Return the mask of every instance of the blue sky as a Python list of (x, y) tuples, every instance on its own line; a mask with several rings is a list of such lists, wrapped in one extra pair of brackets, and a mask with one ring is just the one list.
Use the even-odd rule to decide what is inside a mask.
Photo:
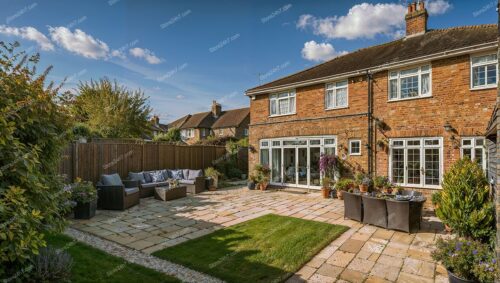
[[(65, 89), (74, 90), (78, 82), (107, 76), (132, 89), (142, 89), (150, 99), (150, 105), (163, 122), (171, 121), (185, 114), (208, 110), (213, 99), (222, 103), (224, 109), (248, 106), (249, 100), (243, 93), (247, 89), (314, 65), (339, 55), (372, 45), (389, 41), (404, 35), (404, 17), (407, 1), (293, 1), (289, 0), (219, 1), (136, 1), (120, 0), (84, 1), (0, 0), (0, 41), (19, 41), (27, 52), (40, 52), (42, 56), (41, 67), (54, 66), (49, 79), (59, 83), (66, 77)], [(460, 1), (429, 0), (425, 3), (430, 15), (428, 28), (443, 28), (455, 26), (496, 23), (495, 0)]]

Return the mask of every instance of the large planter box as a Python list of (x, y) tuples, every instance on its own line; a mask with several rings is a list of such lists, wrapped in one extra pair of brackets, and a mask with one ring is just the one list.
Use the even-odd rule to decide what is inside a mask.
[(76, 207), (74, 209), (74, 218), (77, 219), (90, 219), (95, 216), (96, 211), (97, 207), (97, 200), (95, 200), (89, 203), (77, 203)]

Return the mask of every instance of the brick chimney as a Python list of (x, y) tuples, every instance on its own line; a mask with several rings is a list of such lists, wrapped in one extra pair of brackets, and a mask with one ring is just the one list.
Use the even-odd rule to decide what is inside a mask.
[(428, 14), (423, 1), (419, 1), (417, 2), (411, 2), (408, 6), (408, 10), (407, 14), (405, 18), (406, 22), (406, 37), (425, 33), (427, 30), (427, 24)]
[(219, 117), (221, 113), (221, 105), (219, 104), (214, 100), (213, 100), (211, 108), (212, 115), (215, 117)]
[(151, 122), (156, 126), (159, 126), (159, 116), (155, 115), (151, 118)]

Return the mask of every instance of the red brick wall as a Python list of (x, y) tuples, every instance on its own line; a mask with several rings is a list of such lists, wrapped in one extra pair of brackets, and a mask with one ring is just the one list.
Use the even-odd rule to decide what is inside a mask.
[[(483, 136), (496, 101), (496, 89), (470, 90), (470, 57), (466, 55), (432, 62), (432, 97), (394, 102), (388, 102), (388, 91), (387, 70), (373, 75), (374, 117), (383, 120), (390, 130), (384, 132), (375, 129), (375, 139), (402, 137), (419, 137), (432, 136), (443, 137), (444, 171), (460, 157), (459, 144), (461, 136)], [(251, 103), (250, 144), (258, 150), (249, 156), (250, 169), (259, 159), (259, 139), (293, 136), (324, 135), (338, 135), (338, 145), (347, 149), (348, 138), (361, 138), (363, 145), (367, 144), (368, 121), (366, 115), (368, 105), (367, 84), (366, 79), (362, 76), (349, 79), (348, 93), (349, 107), (345, 109), (325, 110), (324, 103), (325, 84), (320, 84), (296, 89), (296, 115), (269, 118), (269, 95), (258, 95)], [(376, 175), (388, 175), (388, 153), (383, 149), (379, 149), (374, 143)], [(347, 156), (348, 162), (367, 170), (367, 149), (363, 147), (361, 156)], [(456, 142), (451, 140), (451, 134), (444, 131), (443, 125), (447, 122), (458, 132), (454, 134)]]

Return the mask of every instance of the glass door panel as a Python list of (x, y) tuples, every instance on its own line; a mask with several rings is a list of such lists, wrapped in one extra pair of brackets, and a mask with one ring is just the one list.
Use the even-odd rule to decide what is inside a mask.
[(284, 174), (284, 178), (283, 183), (294, 184), (296, 184), (296, 159), (295, 155), (296, 149), (294, 148), (284, 148), (284, 158), (283, 162)]
[(307, 165), (307, 148), (297, 148), (298, 154), (298, 167), (297, 165), (298, 171), (298, 184), (301, 185), (307, 185), (308, 166)]
[(281, 161), (281, 148), (273, 148), (272, 151), (272, 163), (271, 174), (272, 182), (277, 183), (281, 183), (281, 170), (282, 166)]
[(407, 183), (410, 184), (418, 184), (418, 186), (421, 182), (421, 172), (420, 149), (408, 149), (407, 162), (407, 176), (408, 180)]
[(313, 148), (309, 148), (310, 162), (309, 166), (310, 170), (310, 185), (313, 186), (319, 186), (321, 185), (320, 180), (319, 159), (320, 161), (320, 149), (319, 147), (315, 147)]
[(440, 181), (439, 170), (440, 172), (440, 153), (438, 148), (429, 148), (425, 149), (425, 184), (428, 185), (439, 185)]

